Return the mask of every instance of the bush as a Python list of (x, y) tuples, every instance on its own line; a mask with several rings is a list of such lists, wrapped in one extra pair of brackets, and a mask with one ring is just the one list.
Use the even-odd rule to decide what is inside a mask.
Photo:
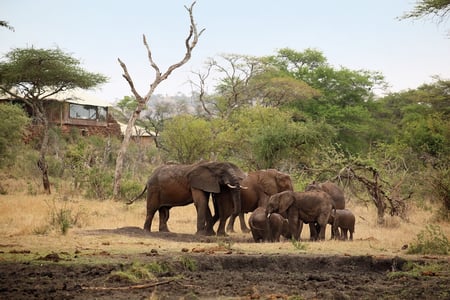
[(411, 243), (407, 252), (409, 254), (429, 254), (444, 255), (448, 255), (450, 249), (450, 245), (449, 241), (439, 226), (430, 224), (426, 226), (426, 228), (419, 233), (415, 241)]
[(433, 188), (432, 192), (435, 198), (441, 207), (437, 213), (437, 220), (450, 221), (450, 171), (446, 165), (444, 168), (438, 169), (436, 175), (432, 177), (432, 181), (431, 184)]
[[(61, 208), (57, 203), (56, 199), (54, 199), (50, 202), (47, 202), (48, 207), (49, 205), (50, 226), (60, 231), (63, 235), (67, 234), (68, 230), (75, 225), (79, 225), (81, 217), (83, 213), (81, 211), (75, 212), (70, 208), (68, 208), (64, 202)], [(45, 227), (39, 228), (41, 229), (36, 229), (35, 233), (37, 234), (45, 229)]]
[(111, 171), (105, 170), (98, 168), (93, 168), (89, 170), (87, 182), (86, 192), (85, 197), (93, 199), (99, 199), (104, 200), (112, 197), (112, 193), (114, 177)]
[(0, 166), (7, 166), (11, 164), (11, 162), (15, 160), (17, 154), (21, 152), (17, 148), (23, 143), (22, 139), (25, 132), (26, 128), (30, 121), (23, 110), (18, 105), (5, 104), (1, 104), (0, 109)]
[(141, 183), (131, 180), (123, 180), (120, 187), (119, 196), (120, 198), (130, 200), (134, 198), (141, 193), (143, 189), (143, 185)]

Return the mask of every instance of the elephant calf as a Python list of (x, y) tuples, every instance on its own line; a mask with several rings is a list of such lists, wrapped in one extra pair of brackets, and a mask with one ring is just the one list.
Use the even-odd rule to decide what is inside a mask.
[(291, 237), (288, 221), (284, 217), (277, 213), (272, 213), (268, 219), (264, 207), (259, 207), (253, 211), (249, 219), (249, 224), (252, 234), (253, 238), (255, 242), (262, 242), (266, 241), (271, 242), (279, 242), (281, 235), (288, 239), (292, 238)]
[[(347, 232), (350, 232), (350, 240), (353, 240), (353, 236), (355, 224), (355, 216), (350, 210), (346, 209), (337, 209), (336, 211), (331, 213), (329, 218), (329, 222), (332, 226), (332, 229), (335, 234), (335, 236), (341, 239), (346, 240), (348, 239)], [(340, 228), (340, 234), (338, 233)]]

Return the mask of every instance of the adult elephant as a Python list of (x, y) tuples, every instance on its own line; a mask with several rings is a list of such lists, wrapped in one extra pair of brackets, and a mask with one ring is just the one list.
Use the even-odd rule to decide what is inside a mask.
[(285, 191), (271, 196), (267, 204), (266, 213), (269, 218), (271, 213), (278, 213), (282, 215), (286, 215), (288, 220), (291, 236), (296, 240), (300, 240), (300, 226), (301, 222), (310, 223), (315, 223), (319, 224), (320, 228), (318, 239), (325, 240), (325, 229), (329, 219), (329, 217), (334, 206), (330, 196), (326, 193), (322, 191), (304, 192)]
[[(246, 225), (244, 217), (244, 213), (252, 212), (259, 207), (265, 207), (270, 196), (279, 192), (288, 190), (293, 191), (292, 181), (289, 175), (274, 169), (263, 169), (265, 170), (260, 170), (249, 172), (247, 177), (242, 181), (242, 185), (246, 187), (245, 189), (241, 189), (241, 212), (239, 215), (240, 224), (242, 232), (248, 232), (250, 231)], [(223, 195), (219, 201), (221, 206), (219, 209), (221, 219), (230, 217), (226, 230), (229, 232), (234, 232), (235, 215), (233, 215), (233, 201), (223, 199), (225, 195)], [(214, 223), (219, 218), (216, 214), (214, 217)]]
[[(197, 230), (196, 234), (207, 235), (214, 234), (212, 219), (208, 204), (210, 194), (216, 195), (225, 194), (232, 199), (235, 208), (234, 213), (238, 214), (241, 208), (240, 193), (240, 182), (247, 176), (244, 172), (234, 164), (227, 162), (202, 162), (190, 165), (181, 165), (173, 164), (160, 166), (154, 171), (148, 180), (145, 188), (143, 192), (147, 191), (147, 213), (144, 225), (144, 230), (151, 230), (152, 221), (157, 210), (160, 212), (160, 230), (168, 231), (167, 223), (170, 208), (176, 206), (184, 206), (194, 202), (197, 212)], [(217, 234), (225, 234), (224, 230), (223, 232)]]
[[(343, 190), (336, 184), (330, 181), (326, 181), (321, 183), (314, 182), (310, 184), (305, 188), (305, 191), (321, 191), (325, 192), (330, 195), (334, 205), (335, 209), (345, 209), (345, 198)], [(310, 239), (315, 240), (317, 237), (318, 228), (317, 224), (309, 223), (310, 231)], [(331, 238), (334, 238), (334, 232), (335, 231), (331, 230)]]

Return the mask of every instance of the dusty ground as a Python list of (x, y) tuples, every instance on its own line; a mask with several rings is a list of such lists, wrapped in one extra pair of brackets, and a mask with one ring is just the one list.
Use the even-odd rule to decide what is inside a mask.
[[(108, 242), (103, 242), (99, 249), (78, 249), (74, 251), (61, 251), (44, 255), (9, 244), (0, 244), (0, 299), (436, 299), (450, 299), (449, 257), (422, 257), (355, 255), (322, 255), (301, 253), (287, 254), (268, 254), (248, 253), (233, 249), (233, 243), (251, 243), (251, 239), (232, 236), (220, 245), (212, 238), (195, 236), (191, 234), (159, 233), (147, 233), (136, 227), (124, 227), (119, 229), (87, 230), (78, 231), (77, 235), (86, 235), (100, 238), (106, 235), (116, 235), (123, 238), (136, 237), (142, 239), (142, 244), (147, 239), (156, 238), (168, 241), (195, 242), (195, 247), (168, 252), (149, 247), (145, 252), (123, 254), (108, 250)], [(411, 264), (410, 259), (419, 264), (431, 264), (443, 266), (437, 272), (425, 272), (415, 275), (389, 276)], [(133, 282), (116, 271), (130, 272), (132, 266), (139, 270), (133, 273), (143, 273), (142, 269), (151, 270), (154, 277)], [(21, 259), (14, 260), (15, 255)]]

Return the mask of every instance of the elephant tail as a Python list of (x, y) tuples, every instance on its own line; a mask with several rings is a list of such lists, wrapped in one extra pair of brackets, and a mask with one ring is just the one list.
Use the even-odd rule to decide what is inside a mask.
[(138, 199), (145, 193), (147, 189), (147, 185), (146, 185), (143, 191), (137, 196), (133, 199), (129, 201), (125, 204), (130, 205), (133, 203)]

